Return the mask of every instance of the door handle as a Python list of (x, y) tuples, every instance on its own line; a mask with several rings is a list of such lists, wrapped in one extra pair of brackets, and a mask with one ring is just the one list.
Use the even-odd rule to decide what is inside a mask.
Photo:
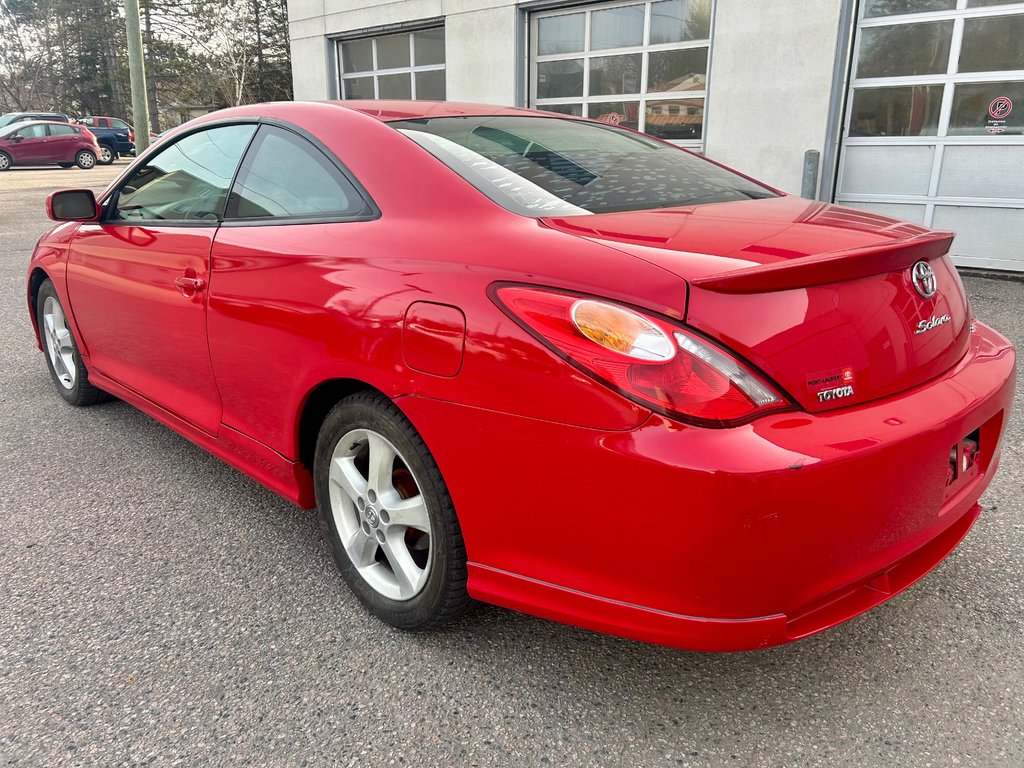
[(203, 279), (196, 277), (179, 276), (175, 278), (174, 285), (183, 291), (192, 291), (194, 292), (203, 290), (205, 283)]

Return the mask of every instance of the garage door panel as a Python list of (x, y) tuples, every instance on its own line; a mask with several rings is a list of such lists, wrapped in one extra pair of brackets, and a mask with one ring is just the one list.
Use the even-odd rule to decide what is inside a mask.
[(846, 149), (844, 170), (842, 176), (840, 192), (846, 194), (896, 195), (927, 195), (934, 157), (935, 147), (927, 145), (891, 146), (850, 146)]

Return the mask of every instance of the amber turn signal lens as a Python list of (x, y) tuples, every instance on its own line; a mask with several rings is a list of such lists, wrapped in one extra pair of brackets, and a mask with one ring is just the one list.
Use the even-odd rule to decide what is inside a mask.
[(571, 309), (572, 322), (583, 336), (605, 348), (640, 360), (664, 362), (672, 359), (675, 353), (675, 346), (666, 334), (651, 322), (638, 314), (623, 308), (591, 300), (581, 300), (574, 303)]

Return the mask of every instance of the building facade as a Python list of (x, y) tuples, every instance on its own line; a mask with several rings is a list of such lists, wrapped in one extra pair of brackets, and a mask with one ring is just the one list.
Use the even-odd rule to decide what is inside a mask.
[[(635, 128), (707, 155), (791, 193), (812, 190), (815, 197), (958, 233), (952, 254), (958, 265), (1023, 272), (1024, 260), (1024, 1), (992, 0), (617, 0), (612, 2), (542, 0), (288, 0), (295, 99), (411, 98), (456, 100), (523, 106), (583, 116)], [(808, 178), (804, 161), (807, 150), (820, 152), (819, 172)]]

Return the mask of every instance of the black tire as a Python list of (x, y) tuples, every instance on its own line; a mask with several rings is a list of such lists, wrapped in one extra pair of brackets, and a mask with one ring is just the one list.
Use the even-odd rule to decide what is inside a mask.
[[(51, 281), (46, 279), (41, 285), (36, 298), (36, 318), (46, 364), (58, 392), (69, 404), (76, 406), (87, 406), (110, 399), (107, 393), (93, 386), (88, 379), (88, 372), (82, 361), (76, 341), (70, 329), (65, 326), (67, 333), (65, 350), (70, 350), (72, 362), (69, 368), (60, 373), (55, 369), (50, 340), (48, 336), (44, 310), (48, 299), (52, 299), (64, 317), (63, 308)], [(70, 377), (67, 371), (73, 368)]]
[(58, 163), (58, 166), (64, 169), (67, 169), (73, 167), (74, 163), (67, 163), (61, 162), (63, 163)]
[[(314, 464), (314, 481), (320, 521), (342, 576), (359, 600), (379, 619), (396, 628), (409, 631), (428, 630), (449, 623), (465, 612), (471, 603), (466, 588), (467, 573), (465, 547), (455, 510), (440, 471), (420, 435), (395, 405), (380, 393), (362, 392), (346, 397), (332, 409), (322, 424), (317, 443)], [(332, 503), (329, 476), (336, 449), (344, 451), (354, 435), (369, 432), (384, 437), (397, 452), (389, 482), (394, 490), (401, 484), (392, 482), (400, 476), (411, 479), (429, 519), (429, 555), (418, 593), (403, 599), (391, 599), (366, 580), (344, 549)], [(369, 558), (374, 569), (378, 565), (394, 573), (383, 546), (374, 545), (372, 534), (362, 539), (369, 542), (376, 553)], [(390, 521), (386, 513), (391, 504), (367, 491), (372, 502), (380, 508), (380, 525)], [(410, 534), (423, 536), (408, 526), (398, 537), (408, 543)], [(357, 522), (369, 533), (366, 520), (355, 511)]]
[(76, 154), (75, 163), (80, 169), (90, 169), (96, 166), (97, 160), (96, 154), (89, 150), (81, 150)]
[(11, 170), (10, 169), (13, 163), (11, 158), (8, 154), (4, 152), (0, 152), (0, 172)]
[(117, 157), (117, 152), (108, 145), (100, 144), (100, 153), (97, 159), (98, 164), (103, 165), (109, 165), (113, 163)]

